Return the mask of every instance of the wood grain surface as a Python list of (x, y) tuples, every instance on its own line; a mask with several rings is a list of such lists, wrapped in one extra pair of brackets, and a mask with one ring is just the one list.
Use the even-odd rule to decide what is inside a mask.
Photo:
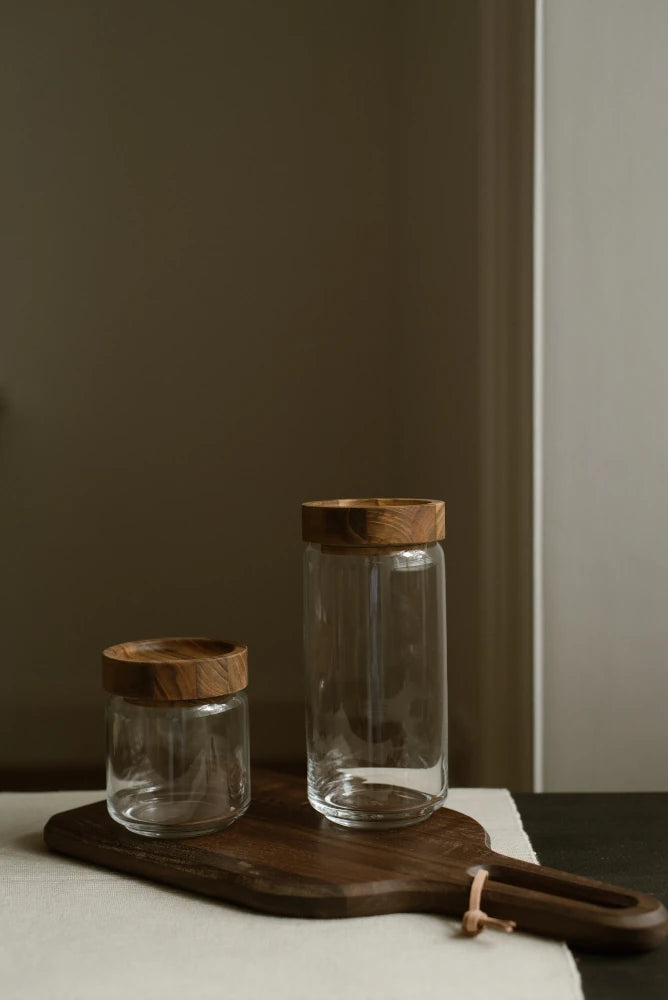
[(424, 544), (445, 539), (445, 503), (437, 500), (398, 498), (365, 498), (361, 499), (344, 499), (306, 502), (302, 506), (302, 536), (303, 540), (330, 546), (353, 547), (392, 547), (415, 544)]
[(668, 935), (668, 917), (661, 903), (651, 896), (508, 858), (490, 851), (484, 829), (471, 818), (448, 809), (438, 810), (428, 821), (412, 827), (383, 831), (353, 831), (332, 825), (309, 806), (303, 777), (268, 771), (254, 771), (252, 805), (245, 816), (222, 833), (184, 841), (153, 840), (133, 835), (110, 819), (104, 801), (53, 816), (45, 827), (45, 841), (53, 851), (272, 914), (305, 917), (354, 917), (405, 911), (439, 912), (460, 918), (468, 906), (470, 886), (474, 872), (483, 865), (491, 873), (483, 894), (482, 908), (491, 916), (517, 921), (517, 929), (562, 938), (589, 949), (627, 952), (656, 948)]
[(106, 691), (130, 699), (151, 702), (208, 700), (222, 697), (244, 689), (248, 683), (247, 649), (245, 645), (229, 641), (205, 638), (174, 637), (127, 642), (107, 648), (102, 652), (103, 686)]

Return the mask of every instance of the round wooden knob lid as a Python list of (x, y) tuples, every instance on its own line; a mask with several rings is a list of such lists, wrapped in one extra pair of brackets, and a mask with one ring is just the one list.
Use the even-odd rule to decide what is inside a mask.
[(314, 542), (333, 547), (375, 547), (423, 544), (445, 539), (445, 502), (438, 500), (398, 498), (365, 498), (361, 499), (341, 499), (307, 502), (302, 505), (302, 537), (304, 541)]
[(248, 682), (247, 647), (239, 643), (200, 637), (194, 638), (175, 637), (127, 642), (106, 648), (102, 653), (103, 687), (107, 692), (127, 698), (159, 702), (216, 699), (244, 689)]

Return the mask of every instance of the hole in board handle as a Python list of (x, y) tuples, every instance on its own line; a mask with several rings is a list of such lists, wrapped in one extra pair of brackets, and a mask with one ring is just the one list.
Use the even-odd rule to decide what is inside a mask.
[(564, 874), (563, 878), (501, 865), (493, 864), (475, 866), (468, 870), (472, 876), (480, 868), (486, 868), (489, 873), (488, 891), (494, 887), (491, 883), (498, 883), (519, 888), (524, 888), (566, 900), (577, 901), (612, 909), (625, 909), (638, 905), (638, 899), (633, 895), (620, 890), (572, 881), (568, 875)]

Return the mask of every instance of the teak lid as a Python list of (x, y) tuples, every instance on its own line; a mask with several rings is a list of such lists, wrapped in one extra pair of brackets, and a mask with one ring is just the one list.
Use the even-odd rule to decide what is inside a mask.
[(248, 682), (247, 647), (239, 643), (200, 637), (175, 637), (127, 642), (106, 648), (102, 653), (103, 687), (107, 692), (127, 698), (159, 702), (176, 701), (193, 701), (220, 698), (244, 689)]
[(366, 498), (362, 499), (341, 499), (307, 502), (302, 505), (302, 540), (334, 547), (375, 547), (423, 544), (445, 539), (445, 502), (439, 500), (396, 498)]

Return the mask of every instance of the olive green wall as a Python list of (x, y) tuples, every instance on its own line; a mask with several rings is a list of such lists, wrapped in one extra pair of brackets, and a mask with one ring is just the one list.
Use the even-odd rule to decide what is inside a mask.
[(465, 701), (476, 632), (478, 384), (475, 330), (477, 5), (464, 2), (206, 2), (72, 3), (27, 1), (3, 6), (5, 244), (0, 425), (3, 643), (1, 689), (0, 769), (4, 774), (97, 765), (102, 756), (99, 650), (116, 641), (167, 634), (205, 634), (244, 639), (250, 644), (252, 738), (255, 757), (286, 759), (302, 755), (300, 501), (311, 498), (399, 493), (444, 496), (448, 502), (449, 633), (455, 781), (474, 781), (475, 702)]

